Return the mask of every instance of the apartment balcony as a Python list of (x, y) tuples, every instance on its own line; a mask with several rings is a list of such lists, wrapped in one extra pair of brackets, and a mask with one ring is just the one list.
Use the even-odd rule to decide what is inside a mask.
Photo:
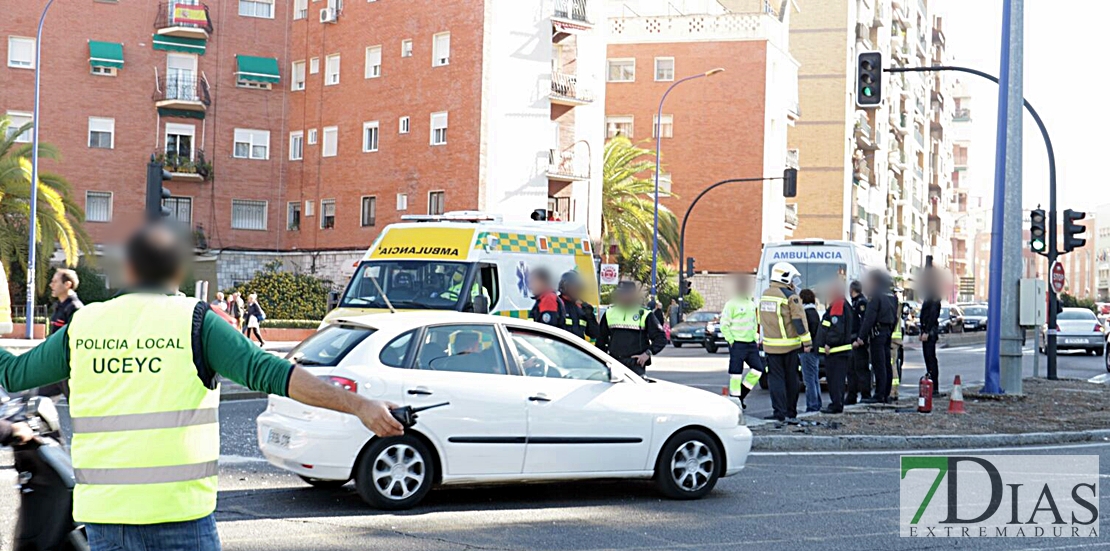
[(896, 132), (902, 136), (906, 136), (910, 131), (912, 124), (910, 118), (906, 112), (902, 112), (897, 115), (897, 123), (892, 125), (892, 127)]
[(943, 115), (941, 111), (935, 110), (934, 111), (930, 120), (930, 129), (933, 136), (938, 139), (943, 140), (945, 127), (945, 123), (942, 119)]
[(878, 149), (876, 137), (867, 117), (866, 113), (861, 112), (857, 114), (855, 126), (855, 136), (858, 147), (865, 151), (872, 151)]
[(152, 98), (156, 106), (164, 116), (178, 116), (203, 119), (207, 108), (212, 104), (208, 86), (205, 80), (193, 75), (186, 75), (164, 75), (156, 78), (156, 88)]
[(576, 146), (587, 142), (580, 142), (562, 151), (554, 149), (549, 149), (549, 159), (547, 171), (547, 176), (549, 180), (565, 182), (571, 182), (587, 180), (591, 178), (590, 161), (587, 148), (580, 152), (576, 150)]
[(905, 171), (907, 163), (903, 152), (895, 150), (892, 150), (888, 157), (889, 166), (898, 172)]
[(567, 31), (582, 30), (587, 30), (593, 26), (593, 24), (589, 17), (588, 0), (555, 0), (555, 4), (553, 16), (553, 21), (558, 28), (562, 24), (568, 27)]
[(971, 120), (970, 109), (968, 108), (958, 108), (953, 111), (953, 116), (952, 120), (955, 122), (968, 122)]
[(883, 2), (880, 1), (876, 3), (872, 25), (875, 27), (882, 27), (888, 25), (888, 16), (887, 9)]
[(905, 35), (893, 35), (891, 38), (891, 53), (893, 57), (903, 63), (907, 63), (909, 60), (909, 54), (905, 39)]
[(862, 187), (869, 187), (872, 182), (872, 174), (871, 169), (867, 166), (866, 162), (861, 159), (856, 164), (853, 170), (853, 183)]
[(557, 72), (553, 72), (551, 80), (551, 90), (550, 99), (552, 103), (570, 106), (577, 106), (589, 104), (593, 102), (593, 94), (578, 84), (576, 75)]
[(212, 164), (206, 160), (203, 150), (198, 150), (189, 155), (185, 155), (169, 152), (155, 152), (155, 160), (163, 164), (165, 170), (171, 174), (174, 181), (209, 181), (212, 176)]
[(158, 6), (158, 11), (154, 26), (157, 35), (172, 36), (180, 38), (206, 40), (213, 31), (212, 23), (207, 5), (199, 3), (175, 2), (162, 0)]
[(785, 205), (784, 225), (788, 232), (796, 230), (799, 220), (797, 209), (797, 204), (790, 203)]

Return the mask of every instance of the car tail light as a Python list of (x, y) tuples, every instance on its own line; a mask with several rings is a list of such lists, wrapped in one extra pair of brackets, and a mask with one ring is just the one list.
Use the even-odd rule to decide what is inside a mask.
[(319, 378), (325, 382), (348, 391), (357, 393), (358, 389), (358, 385), (356, 381), (348, 378), (336, 376), (320, 376)]
[(1104, 329), (1102, 325), (1098, 323), (1096, 323), (1094, 329), (1095, 332), (1099, 333), (1103, 333)]

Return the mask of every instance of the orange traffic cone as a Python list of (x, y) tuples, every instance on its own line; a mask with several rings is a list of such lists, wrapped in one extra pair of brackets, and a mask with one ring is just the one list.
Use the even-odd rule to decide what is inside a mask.
[(948, 413), (953, 414), (963, 414), (967, 413), (964, 406), (964, 401), (961, 388), (961, 379), (960, 375), (955, 375), (954, 385), (950, 397)]

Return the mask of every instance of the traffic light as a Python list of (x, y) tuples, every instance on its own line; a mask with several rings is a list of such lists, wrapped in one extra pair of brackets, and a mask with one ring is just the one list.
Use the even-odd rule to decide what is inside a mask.
[(680, 290), (681, 296), (686, 296), (691, 293), (692, 289), (690, 282), (685, 280), (680, 283)]
[(695, 275), (695, 259), (692, 257), (688, 257), (686, 260), (686, 277), (690, 278)]
[(783, 175), (783, 196), (787, 198), (794, 198), (797, 194), (797, 178), (798, 170), (795, 168), (785, 168)]
[(1030, 212), (1030, 235), (1029, 246), (1032, 252), (1039, 254), (1046, 254), (1047, 249), (1046, 232), (1046, 212), (1042, 209), (1035, 209)]
[(858, 53), (857, 74), (856, 103), (859, 108), (877, 107), (882, 101), (882, 53), (877, 51)]
[(1085, 218), (1085, 213), (1068, 209), (1064, 211), (1064, 252), (1070, 252), (1075, 249), (1083, 247), (1086, 243), (1086, 239), (1078, 236), (1085, 233), (1086, 229), (1084, 225), (1078, 224), (1076, 222)]
[(153, 155), (148, 166), (146, 188), (146, 213), (148, 221), (155, 221), (170, 216), (170, 211), (162, 202), (170, 197), (170, 191), (163, 186), (163, 182), (173, 179), (169, 172), (165, 170), (162, 163), (155, 161)]

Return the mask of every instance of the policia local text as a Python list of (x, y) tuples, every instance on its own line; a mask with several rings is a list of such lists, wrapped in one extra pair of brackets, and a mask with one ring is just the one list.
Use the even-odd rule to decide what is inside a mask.
[[(170, 349), (181, 350), (185, 349), (180, 340), (176, 338), (137, 338), (133, 343), (125, 339), (76, 339), (74, 347), (81, 350), (159, 350)], [(113, 374), (122, 373), (159, 373), (161, 369), (162, 358), (158, 357), (147, 357), (105, 358), (93, 358), (93, 372), (97, 374), (109, 373)]]

